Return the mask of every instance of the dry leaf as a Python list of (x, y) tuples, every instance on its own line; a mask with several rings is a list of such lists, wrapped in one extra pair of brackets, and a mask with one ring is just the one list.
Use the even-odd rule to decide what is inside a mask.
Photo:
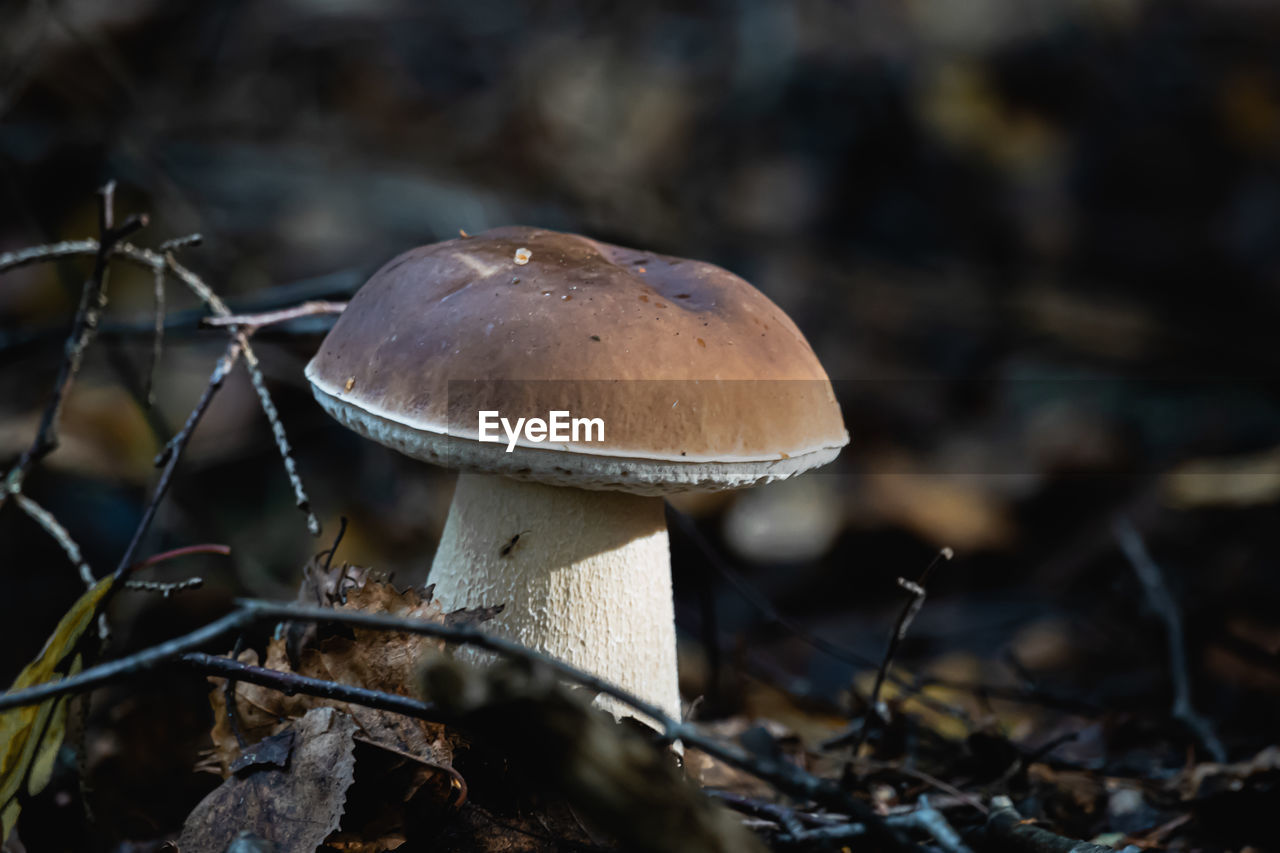
[[(379, 786), (378, 799), (391, 806), (379, 813), (358, 815), (358, 825), (345, 827), (339, 850), (393, 849), (403, 842), (404, 803), (419, 795), (451, 805), (465, 800), (466, 784), (452, 768), (453, 738), (442, 725), (389, 712), (303, 694), (291, 695), (238, 681), (235, 690), (236, 719), (243, 738), (258, 752), (264, 739), (281, 734), (294, 721), (316, 708), (333, 707), (350, 717), (356, 724), (355, 738), (386, 754), (386, 772), (371, 781)], [(424, 660), (442, 654), (444, 642), (430, 637), (357, 628), (327, 628), (318, 633), (312, 625), (301, 631), (294, 625), (269, 642), (263, 667), (408, 697)], [(344, 565), (327, 567), (317, 559), (306, 568), (299, 598), (304, 603), (448, 624), (489, 619), (493, 611), (462, 611), (446, 614), (432, 598), (432, 589), (402, 591), (361, 569)], [(225, 679), (211, 678), (216, 687), (210, 697), (216, 721), (211, 732), (215, 747), (198, 767), (228, 776), (244, 757), (225, 709)], [(239, 660), (256, 666), (258, 655), (252, 650), (242, 653)]]
[[(271, 639), (263, 667), (405, 696), (411, 695), (415, 674), (424, 659), (443, 652), (443, 640), (415, 635), (356, 628), (349, 635), (335, 634), (316, 639), (295, 653), (296, 661), (291, 664), (285, 638)], [(453, 753), (442, 725), (388, 712), (302, 694), (291, 696), (261, 686), (236, 682), (237, 721), (246, 740), (252, 743), (281, 730), (285, 720), (298, 718), (312, 708), (324, 706), (337, 707), (357, 720), (361, 739), (448, 773)], [(468, 611), (446, 614), (431, 597), (431, 589), (399, 591), (390, 583), (368, 577), (367, 571), (344, 566), (325, 573), (321, 570), (308, 571), (303, 596), (310, 602), (334, 604), (339, 608), (449, 624), (464, 620), (486, 618), (489, 613)], [(227, 719), (223, 693), (224, 679), (210, 678), (218, 687), (210, 696), (215, 716), (213, 753), (200, 767), (227, 774), (242, 752)], [(258, 661), (255, 651), (245, 651), (239, 660), (256, 665)]]
[(185, 853), (223, 853), (244, 831), (274, 843), (277, 853), (311, 853), (338, 827), (355, 768), (354, 748), (355, 720), (335, 709), (318, 706), (290, 725), (295, 737), (287, 767), (255, 766), (241, 774), (230, 777), (198, 804), (185, 821), (178, 847)]
[[(70, 697), (63, 696), (35, 705), (17, 708), (0, 714), (0, 840), (7, 837), (16, 823), (21, 809), (20, 797), (37, 795), (49, 782), (57, 753), (64, 738), (67, 708)], [(80, 671), (81, 657), (73, 652), (87, 628), (93, 623), (99, 604), (114, 584), (114, 578), (109, 576), (99, 581), (78, 599), (62, 618), (37, 658), (21, 671), (10, 687), (10, 692), (61, 679)]]

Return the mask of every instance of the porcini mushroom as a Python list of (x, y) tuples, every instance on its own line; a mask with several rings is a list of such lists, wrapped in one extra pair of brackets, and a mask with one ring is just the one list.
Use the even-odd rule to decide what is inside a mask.
[[(445, 608), (506, 605), (486, 628), (622, 686), (680, 717), (669, 554), (662, 495), (680, 491), (732, 489), (791, 476), (833, 460), (848, 438), (829, 380), (803, 335), (776, 305), (741, 278), (714, 265), (628, 249), (569, 234), (514, 226), (414, 249), (385, 264), (355, 295), (305, 370), (317, 400), (333, 417), (354, 431), (415, 458), (461, 471), (429, 580)], [(551, 434), (544, 428), (482, 441), (481, 412), (496, 413), (510, 424), (559, 412), (602, 422), (603, 433)]]

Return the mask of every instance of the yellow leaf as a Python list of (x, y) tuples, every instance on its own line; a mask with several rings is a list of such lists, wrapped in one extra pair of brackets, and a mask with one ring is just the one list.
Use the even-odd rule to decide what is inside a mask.
[[(28, 795), (38, 794), (50, 781), (55, 758), (63, 740), (69, 698), (64, 696), (52, 698), (38, 705), (21, 707), (0, 713), (0, 841), (7, 837), (17, 821), (21, 807), (18, 797), (24, 786)], [(20, 672), (10, 688), (9, 693), (59, 679), (80, 671), (82, 661), (78, 654), (69, 660), (79, 641), (96, 616), (98, 606), (113, 585), (114, 578), (108, 575), (86, 592), (64, 615), (38, 656)]]
[[(56, 701), (43, 737), (40, 741), (27, 780), (28, 795), (35, 796), (51, 781), (55, 761), (64, 738), (70, 696), (62, 696)], [(77, 653), (68, 671), (68, 676), (78, 674), (81, 669), (81, 656)]]

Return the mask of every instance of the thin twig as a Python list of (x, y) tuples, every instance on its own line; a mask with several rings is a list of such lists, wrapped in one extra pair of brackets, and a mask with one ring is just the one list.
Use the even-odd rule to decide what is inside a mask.
[(865, 742), (876, 722), (885, 718), (881, 710), (881, 695), (887, 673), (895, 657), (900, 644), (923, 604), (927, 594), (924, 586), (899, 576), (897, 583), (911, 595), (901, 612), (886, 648), (881, 664), (878, 669), (869, 700), (869, 707), (858, 735), (854, 750), (855, 755)]
[(207, 317), (202, 321), (202, 325), (214, 327), (241, 326), (249, 330), (255, 331), (260, 328), (310, 316), (342, 313), (347, 306), (346, 302), (316, 300), (305, 302), (289, 308), (254, 314), (233, 314), (226, 316)]
[(973, 808), (984, 815), (989, 813), (988, 809), (977, 796), (965, 792), (951, 784), (928, 773), (911, 767), (863, 758), (855, 758), (854, 762), (859, 768), (893, 772), (915, 779), (952, 797), (958, 802)]
[(919, 808), (909, 814), (918, 826), (928, 833), (948, 853), (971, 853), (970, 849), (940, 811), (933, 807), (925, 794), (918, 799)]
[[(232, 313), (224, 301), (196, 274), (177, 261), (174, 255), (176, 249), (200, 243), (199, 234), (168, 241), (162, 245), (159, 253), (123, 242), (123, 238), (146, 222), (144, 217), (132, 217), (110, 235), (111, 239), (73, 241), (0, 255), (0, 271), (39, 261), (94, 254), (104, 266), (107, 257), (118, 257), (156, 273), (172, 274), (198, 297), (218, 317), (229, 317)], [(319, 521), (311, 510), (307, 495), (291, 453), (289, 442), (265, 382), (256, 353), (249, 343), (249, 336), (239, 325), (229, 325), (229, 329), (243, 349), (245, 362), (253, 386), (268, 420), (298, 506), (306, 515), (308, 529), (314, 536), (320, 533)], [(6, 496), (0, 492), (0, 505)]]
[[(204, 307), (168, 312), (163, 321), (166, 345), (173, 341), (189, 342), (194, 338), (205, 339), (203, 322), (211, 316)], [(61, 339), (65, 334), (64, 329), (46, 327), (38, 329), (12, 329), (0, 334), (0, 357), (22, 349)], [(102, 321), (96, 338), (103, 340), (131, 339), (144, 337), (150, 340), (154, 337), (154, 320), (149, 317), (144, 321)], [(324, 330), (313, 323), (292, 325), (283, 323), (259, 327), (253, 334), (253, 340), (271, 340), (298, 337), (317, 337), (324, 334)], [(273, 291), (281, 291), (286, 295), (296, 290), (292, 285), (283, 285), (264, 291), (238, 309), (242, 313), (260, 313), (255, 306), (260, 306), (262, 312), (273, 310), (282, 305), (280, 297), (273, 295)], [(313, 319), (333, 318), (335, 314), (317, 314)], [(148, 265), (133, 264), (138, 267), (154, 273)], [(133, 263), (118, 253), (116, 258)]]
[(1165, 624), (1171, 675), (1174, 691), (1172, 716), (1184, 724), (1216, 762), (1226, 762), (1226, 750), (1209, 721), (1194, 709), (1191, 697), (1191, 686), (1181, 611), (1173, 594), (1166, 583), (1163, 571), (1150, 555), (1140, 534), (1126, 518), (1116, 518), (1113, 524), (1113, 530), (1121, 549), (1139, 578), (1149, 603)]
[[(110, 181), (99, 190), (99, 239), (95, 245), (93, 270), (82, 289), (80, 301), (67, 338), (50, 400), (43, 412), (35, 436), (5, 477), (4, 487), (0, 492), (0, 509), (10, 496), (14, 496), (27, 514), (38, 522), (62, 547), (87, 585), (93, 582), (92, 571), (83, 560), (80, 549), (66, 530), (52, 515), (22, 494), (25, 479), (34, 466), (57, 447), (59, 420), (70, 387), (79, 370), (86, 350), (93, 339), (101, 312), (105, 308), (110, 259), (118, 243), (147, 224), (146, 215), (131, 216), (117, 228), (114, 223), (114, 181)], [(31, 254), (18, 253), (19, 257), (10, 265), (16, 265), (40, 259)], [(99, 618), (99, 635), (104, 639), (108, 636), (105, 619)]]
[(245, 360), (252, 384), (259, 397), (260, 404), (269, 421), (275, 442), (289, 480), (294, 492), (296, 506), (305, 513), (309, 532), (314, 536), (318, 536), (321, 531), (318, 520), (310, 507), (310, 503), (293, 457), (288, 439), (267, 387), (255, 354), (247, 345), (247, 337), (242, 335), (238, 338), (245, 342)]
[(876, 723), (883, 719), (880, 708), (880, 696), (887, 676), (900, 644), (923, 604), (927, 594), (925, 584), (936, 565), (943, 560), (950, 560), (954, 555), (950, 548), (943, 548), (938, 552), (915, 582), (899, 577), (898, 584), (912, 595), (904, 605), (895, 624), (879, 666), (869, 700), (868, 709), (860, 725), (856, 725), (824, 743), (823, 748), (834, 748), (854, 741), (853, 755), (857, 755)]
[[(241, 346), (251, 381), (271, 428), (273, 436), (295, 495), (295, 504), (306, 514), (308, 530), (314, 535), (319, 535), (320, 527), (317, 519), (311, 510), (308, 498), (290, 451), (290, 446), (273, 401), (267, 388), (256, 353), (249, 343), (248, 336), (237, 326), (232, 325), (229, 329)], [(216, 314), (223, 317), (230, 316), (231, 312), (222, 299), (196, 275), (177, 261), (171, 249), (163, 254), (163, 264), (182, 281)]]
[(222, 544), (202, 543), (177, 548), (157, 554), (151, 556), (130, 566), (126, 572), (130, 573), (174, 559), (197, 554), (214, 554), (228, 557), (231, 553), (230, 547)]
[(813, 648), (854, 667), (875, 668), (876, 662), (854, 650), (812, 634), (776, 608), (768, 598), (757, 590), (738, 572), (732, 567), (706, 539), (688, 516), (668, 504), (669, 517), (674, 518), (683, 532), (717, 571), (739, 595), (769, 620), (784, 628), (795, 637)]
[[(866, 826), (837, 815), (800, 812), (784, 806), (728, 792), (711, 789), (704, 792), (737, 812), (768, 821), (785, 830), (776, 837), (777, 843), (784, 846), (819, 845), (849, 840), (867, 835)], [(884, 816), (886, 824), (893, 827), (928, 833), (946, 853), (972, 853), (959, 834), (932, 804), (927, 796), (921, 796), (916, 806), (900, 813)]]
[[(308, 530), (315, 536), (320, 534), (319, 522), (310, 508), (309, 500), (292, 456), (289, 442), (270, 394), (266, 386), (256, 353), (249, 344), (248, 335), (238, 325), (230, 325), (229, 330), (243, 348), (246, 367), (262, 408), (267, 417), (288, 478), (294, 491), (296, 505), (306, 514)], [(179, 263), (171, 251), (163, 255), (165, 266), (181, 279), (217, 316), (226, 317), (231, 315), (229, 308), (199, 277)]]
[(144, 393), (148, 406), (153, 406), (155, 402), (154, 386), (156, 374), (162, 353), (165, 324), (165, 276), (163, 270), (153, 270), (154, 299), (154, 321), (152, 353), (145, 384)]
[(846, 816), (823, 813), (807, 812), (795, 809), (776, 803), (728, 791), (705, 787), (704, 793), (737, 812), (770, 821), (786, 827), (790, 823), (812, 826), (826, 826), (836, 824), (845, 825), (848, 821)]
[(194, 652), (180, 655), (177, 661), (204, 674), (227, 678), (230, 683), (241, 681), (259, 685), (291, 695), (299, 694), (310, 695), (396, 713), (415, 718), (435, 722), (441, 721), (442, 717), (431, 703), (405, 696), (343, 684), (248, 664), (231, 658)]
[(984, 830), (993, 847), (1030, 853), (1116, 853), (1115, 849), (1111, 847), (1070, 839), (1023, 821), (1022, 817), (1014, 808), (1011, 800), (1005, 796), (992, 797), (992, 810)]
[(234, 340), (217, 363), (201, 396), (181, 429), (166, 445), (157, 458), (156, 464), (164, 466), (156, 486), (131, 539), (117, 567), (115, 574), (119, 578), (128, 573), (133, 563), (136, 552), (155, 515), (159, 505), (167, 492), (174, 472), (182, 452), (211, 401), (242, 352), (240, 344)]
[(14, 497), (19, 507), (30, 517), (43, 527), (48, 534), (61, 546), (72, 564), (77, 570), (86, 587), (92, 587), (96, 580), (91, 569), (83, 559), (81, 550), (70, 534), (54, 515), (23, 493), (17, 492)]
[(667, 716), (661, 708), (597, 676), (583, 672), (561, 661), (500, 637), (489, 635), (470, 625), (447, 626), (408, 619), (390, 619), (378, 614), (248, 600), (239, 605), (257, 616), (283, 621), (298, 619), (423, 634), (469, 645), (507, 657), (546, 667), (560, 677), (617, 699), (655, 721), (662, 728), (662, 738), (668, 742), (682, 741), (725, 763), (755, 775), (794, 797), (814, 801), (855, 817), (868, 824), (877, 840), (896, 849), (915, 849), (886, 826), (867, 804), (854, 799), (837, 784), (810, 774), (788, 762), (753, 755), (740, 748), (703, 735), (692, 726)]
[(203, 241), (203, 237), (199, 232), (181, 236), (163, 242), (159, 245), (158, 249), (161, 254), (181, 249), (200, 246)]
[[(940, 848), (948, 853), (971, 853), (971, 849), (965, 844), (959, 834), (946, 820), (941, 813), (931, 808), (922, 808), (899, 815), (892, 815), (885, 818), (886, 824), (894, 828), (915, 830), (932, 836)], [(780, 834), (776, 841), (783, 846), (800, 846), (824, 845), (848, 841), (866, 836), (868, 828), (860, 823), (844, 823)]]
[[(706, 539), (691, 518), (667, 503), (668, 516), (700, 551), (710, 564), (730, 585), (739, 596), (771, 622), (781, 627), (802, 642), (825, 655), (854, 667), (874, 670), (878, 668), (877, 662), (853, 649), (809, 632), (797, 622), (781, 612), (761, 591), (757, 589), (720, 554)], [(923, 692), (917, 683), (889, 672), (888, 679), (901, 689), (912, 694), (920, 703), (933, 710), (966, 723), (970, 720), (963, 709), (946, 704)], [(851, 686), (855, 698), (860, 698), (856, 690)]]
[(33, 466), (58, 446), (57, 426), (68, 390), (79, 369), (84, 353), (95, 333), (99, 315), (106, 302), (105, 294), (109, 261), (117, 243), (146, 224), (146, 216), (130, 216), (118, 229), (113, 226), (114, 182), (109, 182), (99, 192), (99, 208), (100, 238), (96, 245), (93, 271), (82, 288), (81, 298), (66, 341), (50, 401), (43, 412), (35, 437), (6, 476), (5, 489), (0, 492), (0, 507), (13, 494), (20, 492), (26, 477)]
[(869, 836), (888, 849), (916, 851), (916, 847), (885, 823), (884, 819), (832, 781), (817, 777), (786, 761), (751, 754), (741, 748), (706, 735), (693, 726), (667, 716), (661, 708), (594, 675), (503, 638), (491, 636), (470, 625), (448, 625), (373, 613), (252, 600), (239, 600), (237, 610), (193, 632), (123, 658), (100, 665), (64, 679), (0, 696), (0, 710), (42, 702), (48, 698), (87, 690), (152, 669), (223, 636), (256, 623), (298, 621), (344, 625), (430, 636), (479, 648), (550, 670), (564, 679), (623, 702), (659, 725), (663, 741), (670, 743), (680, 741), (767, 782), (784, 793), (843, 813), (867, 825)]
[(98, 240), (90, 239), (64, 241), (53, 244), (31, 247), (0, 254), (0, 273), (13, 269), (41, 262), (53, 261), (96, 254), (99, 247)]
[(164, 599), (169, 599), (174, 593), (203, 587), (203, 579), (199, 577), (193, 577), (181, 581), (171, 582), (150, 581), (128, 580), (124, 582), (124, 588), (136, 591), (160, 593)]
[(86, 669), (75, 675), (64, 679), (44, 683), (22, 690), (0, 694), (0, 711), (31, 704), (37, 704), (55, 696), (81, 693), (150, 671), (186, 652), (196, 650), (253, 621), (242, 609), (231, 613), (190, 633), (156, 645), (129, 656), (117, 659)]

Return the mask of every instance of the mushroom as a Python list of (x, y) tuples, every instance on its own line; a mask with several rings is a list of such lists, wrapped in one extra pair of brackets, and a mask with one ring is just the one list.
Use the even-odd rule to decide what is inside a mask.
[[(487, 628), (624, 688), (680, 717), (669, 551), (662, 496), (676, 492), (731, 489), (786, 478), (833, 460), (848, 439), (830, 382), (803, 335), (780, 309), (743, 279), (715, 265), (622, 248), (576, 235), (512, 226), (414, 249), (385, 264), (355, 295), (305, 370), (316, 398), (328, 413), (355, 432), (421, 460), (459, 470), (455, 492), (429, 578), (445, 608), (505, 605)], [(589, 422), (576, 433), (557, 412)], [(604, 696), (596, 702), (619, 715), (625, 710)]]

